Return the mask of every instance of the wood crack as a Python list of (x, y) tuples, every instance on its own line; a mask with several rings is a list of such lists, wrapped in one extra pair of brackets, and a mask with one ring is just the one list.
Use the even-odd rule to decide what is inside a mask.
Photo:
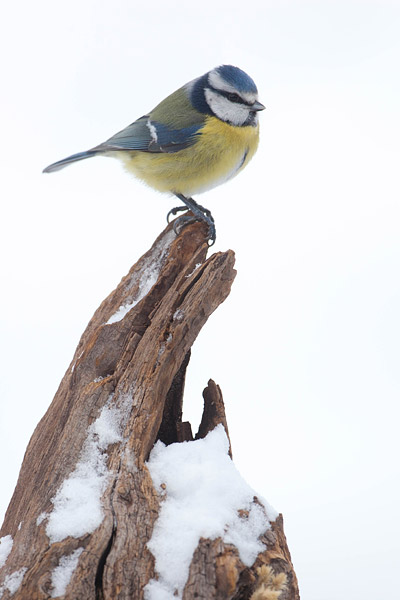
[(104, 600), (103, 581), (104, 573), (108, 557), (111, 551), (117, 530), (117, 516), (113, 506), (116, 485), (117, 483), (117, 475), (114, 479), (113, 485), (110, 492), (109, 504), (112, 515), (112, 530), (107, 544), (99, 559), (94, 581), (95, 587), (95, 600)]

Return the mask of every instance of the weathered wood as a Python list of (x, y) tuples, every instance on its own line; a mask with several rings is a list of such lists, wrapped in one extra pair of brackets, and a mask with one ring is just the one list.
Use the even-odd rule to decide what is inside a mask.
[[(0, 536), (11, 535), (14, 541), (11, 553), (0, 573), (0, 595), (4, 598), (43, 600), (53, 596), (52, 574), (62, 558), (79, 549), (83, 549), (63, 598), (89, 600), (142, 599), (144, 586), (154, 577), (154, 558), (147, 547), (160, 506), (160, 501), (145, 463), (157, 439), (167, 444), (193, 439), (190, 423), (182, 423), (182, 408), (185, 373), (190, 356), (190, 348), (209, 316), (228, 295), (235, 275), (233, 252), (217, 253), (206, 259), (208, 249), (203, 224), (196, 223), (187, 227), (176, 237), (170, 225), (98, 308), (82, 336), (72, 361), (48, 410), (36, 428), (27, 448), (17, 485), (5, 517)], [(298, 596), (297, 584), (283, 532), (282, 521), (278, 519), (266, 533), (267, 549), (250, 569), (241, 563), (236, 549), (218, 540), (201, 540), (193, 558), (183, 598), (249, 598), (275, 573), (286, 573), (286, 584), (273, 598), (296, 600)], [(46, 525), (56, 492), (74, 470), (87, 444), (88, 431), (106, 405), (125, 413), (123, 437), (107, 447), (107, 466), (110, 476), (102, 496), (104, 519), (93, 532), (54, 541), (49, 539)], [(204, 413), (196, 439), (203, 437), (221, 422), (228, 431), (222, 395), (218, 387), (211, 379), (204, 393)], [(13, 594), (4, 582), (24, 568), (18, 589)], [(274, 573), (259, 575), (258, 567), (271, 564)]]
[[(213, 380), (209, 380), (208, 385), (203, 392), (204, 406), (202, 418), (196, 438), (197, 439), (203, 438), (220, 423), (222, 423), (225, 429), (227, 436), (230, 442), (228, 428), (222, 394), (220, 388)], [(229, 454), (232, 458), (231, 444), (230, 443)]]

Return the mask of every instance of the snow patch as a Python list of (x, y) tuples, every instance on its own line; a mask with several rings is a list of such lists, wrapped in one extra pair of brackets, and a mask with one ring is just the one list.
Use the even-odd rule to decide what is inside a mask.
[(179, 321), (178, 322), (183, 320), (185, 314), (183, 309), (179, 308), (175, 311), (175, 312), (173, 316), (173, 320)]
[(146, 296), (157, 281), (160, 268), (160, 264), (158, 262), (143, 272), (140, 278), (138, 291), (135, 298), (132, 302), (123, 304), (119, 308), (109, 319), (105, 324), (111, 324), (122, 320), (130, 310), (134, 307)]
[(138, 273), (136, 273), (132, 279), (130, 286), (132, 287), (138, 283), (138, 290), (135, 296), (131, 302), (126, 302), (120, 306), (116, 312), (105, 323), (109, 325), (122, 320), (130, 310), (138, 304), (150, 291), (157, 281), (163, 262), (164, 258), (168, 251), (171, 243), (175, 237), (175, 233), (171, 231), (163, 237), (162, 241), (156, 246), (151, 256)]
[(2, 597), (4, 592), (7, 590), (12, 594), (13, 594), (17, 591), (21, 584), (24, 576), (28, 568), (24, 567), (20, 569), (5, 577), (4, 582), (0, 587), (0, 598)]
[(37, 517), (36, 521), (36, 525), (38, 526), (48, 517), (48, 513), (44, 512), (43, 512)]
[(126, 305), (121, 305), (117, 311), (112, 315), (106, 323), (107, 325), (110, 324), (121, 321), (132, 308), (143, 298), (145, 294), (141, 295), (140, 290), (137, 299), (130, 303), (124, 304)]
[(147, 465), (156, 488), (161, 493), (165, 488), (165, 496), (148, 547), (154, 556), (158, 579), (150, 581), (145, 590), (145, 600), (175, 600), (181, 597), (188, 575), (193, 553), (201, 537), (212, 539), (220, 537), (227, 543), (232, 543), (237, 547), (241, 559), (248, 567), (253, 564), (257, 555), (266, 548), (259, 538), (270, 526), (270, 522), (276, 518), (277, 512), (266, 504), (266, 509), (254, 502), (255, 492), (242, 478), (228, 455), (229, 443), (223, 426), (219, 425), (203, 439), (166, 446), (160, 441), (154, 446)]
[(192, 272), (185, 276), (186, 278), (190, 278), (202, 265), (202, 263), (197, 263), (192, 271)]
[(77, 362), (79, 361), (83, 354), (83, 350), (79, 355), (76, 360), (73, 364), (71, 368), (71, 374), (73, 373)]
[(13, 539), (11, 535), (7, 535), (5, 536), (0, 538), (0, 568), (5, 564), (11, 551), (13, 544)]
[[(103, 408), (98, 419), (88, 428), (88, 435), (83, 447), (80, 459), (74, 470), (61, 486), (52, 500), (54, 509), (48, 516), (46, 531), (51, 543), (63, 540), (68, 536), (79, 537), (87, 533), (91, 533), (101, 524), (104, 515), (101, 501), (101, 497), (106, 487), (110, 474), (107, 467), (107, 455), (106, 450), (109, 445), (122, 441), (122, 433), (129, 402), (129, 398), (126, 398), (119, 408), (111, 405), (111, 397)], [(37, 521), (42, 517), (42, 512)]]
[(52, 590), (51, 597), (54, 598), (65, 594), (67, 587), (77, 566), (79, 558), (83, 551), (83, 548), (79, 548), (68, 555), (61, 557), (59, 564), (52, 572), (51, 579)]

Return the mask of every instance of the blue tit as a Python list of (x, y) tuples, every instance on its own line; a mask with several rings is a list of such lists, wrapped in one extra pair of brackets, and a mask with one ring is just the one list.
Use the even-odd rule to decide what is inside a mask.
[(58, 170), (74, 162), (98, 155), (120, 158), (127, 170), (156, 190), (171, 193), (180, 199), (184, 205), (174, 208), (168, 213), (168, 217), (180, 211), (190, 210), (193, 216), (180, 216), (182, 224), (194, 219), (207, 222), (210, 242), (214, 243), (216, 237), (214, 220), (210, 211), (195, 202), (191, 196), (204, 192), (232, 178), (246, 166), (256, 151), (259, 139), (258, 112), (266, 108), (258, 100), (258, 91), (254, 82), (242, 69), (229, 65), (222, 65), (188, 83), (167, 97), (150, 112), (104, 142), (87, 151), (78, 153), (52, 164), (43, 170), (47, 173)]

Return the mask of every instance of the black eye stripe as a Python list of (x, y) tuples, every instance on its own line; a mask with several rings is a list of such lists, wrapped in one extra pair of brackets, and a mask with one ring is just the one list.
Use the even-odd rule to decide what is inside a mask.
[(251, 104), (247, 102), (241, 97), (238, 94), (230, 92), (226, 92), (222, 90), (218, 90), (218, 93), (226, 98), (230, 101), (234, 103), (237, 103), (242, 104), (247, 106), (251, 106)]
[(226, 98), (230, 101), (234, 103), (236, 103), (244, 105), (248, 107), (252, 107), (252, 103), (246, 101), (237, 94), (232, 92), (228, 92), (223, 90), (217, 89), (211, 86), (208, 87), (218, 94)]

